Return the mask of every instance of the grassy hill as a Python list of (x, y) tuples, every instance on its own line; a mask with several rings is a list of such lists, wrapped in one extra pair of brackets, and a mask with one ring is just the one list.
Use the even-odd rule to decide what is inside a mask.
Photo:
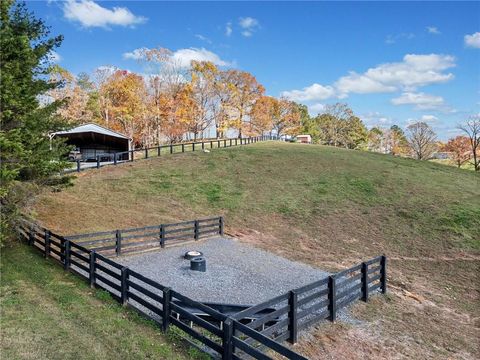
[(390, 296), (355, 306), (355, 313), (362, 323), (354, 326), (344, 324), (322, 325), (297, 348), (314, 359), (319, 350), (335, 358), (384, 358), (399, 355), (426, 358), (474, 358), (479, 355), (476, 338), (479, 328), (474, 322), (480, 310), (478, 276), (480, 269), (480, 177), (476, 173), (433, 163), (328, 147), (280, 143), (259, 143), (252, 145), (203, 153), (199, 152), (175, 155), (81, 173), (74, 182), (74, 186), (58, 193), (44, 193), (35, 201), (34, 214), (45, 226), (64, 234), (148, 225), (220, 214), (225, 215), (227, 232), (255, 245), (292, 259), (330, 270), (340, 269), (368, 257), (384, 253), (390, 258)]

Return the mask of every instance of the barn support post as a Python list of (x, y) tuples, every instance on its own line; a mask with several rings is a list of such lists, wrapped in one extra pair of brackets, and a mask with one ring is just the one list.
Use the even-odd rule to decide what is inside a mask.
[(170, 307), (170, 303), (172, 298), (171, 289), (167, 287), (163, 289), (162, 304), (162, 330), (167, 333), (170, 322), (170, 316), (171, 312)]
[(387, 272), (386, 268), (387, 264), (387, 259), (385, 255), (384, 254), (381, 258), (381, 276), (380, 280), (381, 284), (381, 290), (384, 295), (387, 291)]
[(97, 165), (96, 166), (98, 170), (100, 167), (100, 157), (101, 156), (97, 155)]
[(288, 302), (289, 306), (289, 311), (288, 315), (289, 323), (288, 327), (289, 333), (289, 342), (293, 344), (297, 343), (298, 337), (298, 330), (297, 309), (297, 305), (298, 297), (297, 293), (293, 290), (289, 292), (289, 298)]
[(218, 140), (217, 143), (217, 148), (220, 148), (220, 140)]
[(336, 321), (336, 280), (334, 275), (330, 276), (329, 275), (328, 288), (329, 292), (328, 294), (329, 304), (328, 308), (330, 312), (329, 320), (333, 322)]
[(226, 147), (227, 140), (225, 138), (224, 141), (224, 147)]
[(205, 145), (204, 141), (201, 142), (202, 152), (205, 148), (205, 146), (203, 145)]
[(117, 153), (115, 152), (113, 156), (114, 156), (114, 165), (117, 165)]
[(369, 295), (368, 286), (368, 264), (364, 262), (362, 264), (361, 270), (361, 274), (362, 296), (361, 300), (365, 302), (369, 301), (368, 300)]

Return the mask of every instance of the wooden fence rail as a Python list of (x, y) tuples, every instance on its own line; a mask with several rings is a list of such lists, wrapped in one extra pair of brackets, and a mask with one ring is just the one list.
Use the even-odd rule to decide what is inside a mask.
[(71, 235), (64, 237), (69, 240), (74, 240), (79, 244), (89, 249), (109, 255), (119, 255), (154, 249), (160, 247), (174, 246), (192, 240), (196, 241), (208, 237), (218, 235), (223, 236), (224, 232), (224, 220), (222, 216), (175, 223), (165, 224), (137, 228), (121, 229), (109, 231)]
[[(299, 331), (320, 320), (326, 319), (335, 320), (337, 310), (360, 298), (365, 302), (373, 292), (386, 292), (386, 256), (380, 256), (326, 278), (293, 290), (257, 305), (252, 306), (233, 315), (228, 316), (204, 304), (191, 299), (132, 270), (97, 252), (96, 248), (89, 248), (74, 241), (73, 237), (67, 238), (56, 234), (31, 222), (23, 220), (18, 227), (20, 237), (43, 253), (45, 257), (53, 258), (62, 264), (65, 270), (71, 271), (87, 280), (92, 287), (98, 287), (110, 293), (112, 297), (125, 306), (131, 306), (160, 325), (163, 331), (168, 331), (170, 326), (175, 326), (186, 334), (184, 339), (194, 346), (215, 358), (230, 359), (252, 358), (257, 359), (271, 359), (279, 355), (288, 359), (305, 360), (307, 359), (279, 343), (285, 339), (295, 344)], [(140, 230), (151, 230), (144, 228), (135, 228), (124, 232), (131, 233)], [(102, 235), (110, 235), (114, 232), (103, 232)]]
[(105, 166), (116, 165), (127, 162), (154, 157), (159, 157), (163, 155), (207, 150), (252, 144), (263, 141), (279, 140), (278, 136), (268, 135), (262, 135), (253, 137), (228, 139), (206, 140), (191, 142), (170, 144), (131, 150), (122, 152), (108, 153), (96, 156), (96, 164), (89, 167), (82, 167), (81, 160), (77, 160), (75, 169), (68, 170), (79, 172), (86, 169), (99, 168)]

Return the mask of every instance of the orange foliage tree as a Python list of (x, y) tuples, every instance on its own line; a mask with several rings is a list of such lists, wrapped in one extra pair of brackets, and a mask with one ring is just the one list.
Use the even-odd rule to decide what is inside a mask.
[(448, 140), (447, 144), (444, 145), (443, 150), (451, 153), (452, 160), (454, 161), (459, 168), (465, 163), (470, 160), (471, 156), (472, 156), (471, 152), (470, 141), (468, 137), (464, 136), (458, 136)]

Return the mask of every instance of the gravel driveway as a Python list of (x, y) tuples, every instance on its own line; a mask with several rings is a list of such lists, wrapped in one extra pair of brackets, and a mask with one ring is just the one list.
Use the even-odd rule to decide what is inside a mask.
[[(256, 304), (291, 290), (328, 276), (328, 273), (298, 262), (294, 262), (273, 254), (228, 238), (214, 238), (183, 246), (175, 247), (142, 254), (119, 257), (116, 261), (156, 281), (200, 302), (208, 302), (238, 304)], [(190, 250), (197, 250), (203, 253), (207, 263), (207, 271), (203, 273), (190, 270), (190, 262), (183, 259), (184, 253)]]

